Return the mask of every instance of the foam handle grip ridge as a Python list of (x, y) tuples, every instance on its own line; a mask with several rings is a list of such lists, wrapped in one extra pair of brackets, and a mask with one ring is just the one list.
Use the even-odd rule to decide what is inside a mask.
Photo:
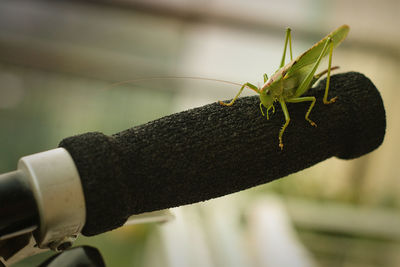
[(319, 126), (313, 128), (304, 118), (310, 102), (286, 104), (292, 119), (283, 137), (284, 149), (279, 148), (278, 133), (284, 122), (284, 117), (279, 103), (275, 103), (276, 111), (269, 120), (261, 115), (258, 96), (239, 98), (232, 107), (222, 106), (216, 103), (174, 114), (124, 131), (111, 136), (96, 132), (82, 134), (64, 139), (59, 145), (68, 150), (75, 162), (80, 174), (85, 195), (87, 220), (82, 234), (95, 235), (121, 226), (130, 215), (153, 211), (198, 202), (221, 196), (266, 183), (304, 169), (333, 156), (345, 159), (352, 159), (363, 155), (375, 149), (382, 143), (385, 133), (386, 121), (383, 103), (379, 93), (371, 81), (360, 73), (350, 72), (331, 76), (329, 97), (338, 96), (336, 103), (328, 105), (322, 103), (326, 80), (323, 80), (306, 93), (317, 97), (317, 102), (309, 117)]

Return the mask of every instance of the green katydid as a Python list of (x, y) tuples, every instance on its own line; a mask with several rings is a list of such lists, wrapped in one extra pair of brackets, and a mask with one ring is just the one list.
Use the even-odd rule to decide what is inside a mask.
[[(316, 102), (316, 98), (312, 96), (303, 96), (322, 75), (327, 73), (327, 78), (325, 91), (323, 101), (326, 105), (335, 102), (336, 97), (332, 98), (328, 101), (328, 95), (330, 76), (330, 71), (338, 67), (331, 67), (333, 49), (341, 43), (347, 35), (349, 30), (349, 26), (343, 25), (333, 31), (302, 54), (293, 60), (292, 56), (291, 35), (291, 31), (288, 27), (286, 31), (285, 42), (283, 54), (279, 69), (268, 79), (267, 74), (264, 74), (264, 85), (260, 88), (248, 82), (242, 85), (237, 95), (229, 103), (219, 102), (221, 105), (230, 106), (234, 103), (245, 87), (257, 92), (260, 96), (260, 107), (262, 115), (264, 116), (263, 105), (267, 112), (267, 119), (269, 119), (269, 112), (271, 108), (275, 112), (274, 102), (279, 102), (285, 117), (285, 122), (279, 133), (279, 147), (283, 150), (283, 144), (282, 137), (290, 122), (290, 118), (286, 103), (296, 103), (310, 101), (311, 103), (309, 108), (304, 117), (311, 125), (316, 127), (316, 125), (309, 117), (310, 113)], [(328, 68), (320, 73), (314, 75), (320, 63), (321, 59), (329, 54)], [(289, 43), (291, 61), (285, 65), (285, 60), (288, 43)]]

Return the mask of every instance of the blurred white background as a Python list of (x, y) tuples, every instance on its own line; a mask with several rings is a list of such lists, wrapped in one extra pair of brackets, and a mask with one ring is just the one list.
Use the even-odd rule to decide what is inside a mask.
[[(13, 171), (19, 157), (55, 147), (64, 137), (89, 131), (100, 131), (111, 134), (172, 113), (219, 100), (232, 98), (238, 89), (234, 86), (202, 81), (176, 80), (137, 82), (110, 88), (111, 83), (138, 78), (168, 75), (197, 76), (260, 84), (264, 73), (272, 74), (278, 67), (282, 53), (286, 27), (291, 27), (294, 55), (298, 55), (338, 26), (348, 24), (351, 28), (347, 39), (334, 51), (333, 64), (342, 67), (336, 72), (357, 71), (367, 75), (382, 93), (387, 114), (387, 133), (383, 145), (371, 154), (352, 161), (330, 159), (307, 170), (275, 182), (219, 199), (175, 209), (176, 220), (162, 225), (143, 225), (131, 226), (90, 238), (81, 237), (79, 244), (91, 244), (100, 248), (109, 266), (352, 266), (400, 266), (400, 185), (397, 161), (400, 157), (400, 132), (397, 77), (400, 72), (400, 37), (399, 26), (400, 2), (396, 0), (333, 1), (309, 0), (294, 1), (226, 0), (205, 0), (199, 1), (177, 0), (57, 1), (14, 1), (2, 0), (0, 8), (0, 172)], [(44, 259), (41, 255), (17, 266), (30, 266)]]

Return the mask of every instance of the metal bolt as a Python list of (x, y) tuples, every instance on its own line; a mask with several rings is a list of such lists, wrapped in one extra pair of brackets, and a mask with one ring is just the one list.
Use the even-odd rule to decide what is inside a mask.
[(63, 239), (51, 242), (48, 246), (51, 249), (58, 252), (61, 251), (65, 250), (69, 248), (73, 245), (73, 243), (76, 238), (76, 236), (73, 236), (69, 237), (64, 237)]

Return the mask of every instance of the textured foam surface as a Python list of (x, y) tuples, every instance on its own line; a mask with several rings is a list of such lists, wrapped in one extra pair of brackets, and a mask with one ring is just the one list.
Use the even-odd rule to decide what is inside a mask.
[(95, 235), (121, 226), (130, 215), (163, 209), (206, 200), (259, 185), (304, 169), (333, 156), (345, 159), (356, 158), (377, 148), (383, 141), (386, 125), (384, 107), (379, 93), (371, 81), (362, 74), (351, 72), (331, 77), (330, 96), (338, 96), (337, 102), (326, 106), (322, 102), (325, 85), (325, 79), (307, 93), (317, 97), (317, 103), (309, 116), (319, 127), (313, 127), (303, 118), (310, 103), (287, 103), (291, 121), (283, 137), (284, 147), (282, 152), (278, 146), (278, 133), (285, 119), (278, 102), (276, 106), (276, 111), (269, 121), (260, 113), (258, 96), (241, 98), (230, 108), (215, 103), (165, 117), (111, 136), (107, 136), (97, 132), (88, 133), (64, 139), (60, 145), (68, 150), (74, 159), (82, 179), (87, 207), (87, 221), (83, 230), (84, 235)]

